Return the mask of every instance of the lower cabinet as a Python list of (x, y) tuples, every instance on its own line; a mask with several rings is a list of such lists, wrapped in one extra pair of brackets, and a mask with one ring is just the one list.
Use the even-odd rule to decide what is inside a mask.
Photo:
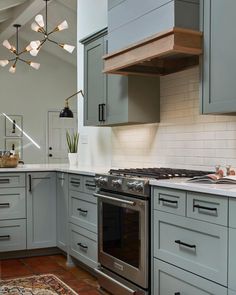
[(57, 173), (57, 209), (56, 207), (57, 215), (57, 247), (66, 252), (67, 252), (68, 242), (68, 174), (66, 173)]
[(236, 295), (236, 292), (229, 289), (228, 291), (228, 295)]
[(56, 247), (56, 173), (52, 172), (36, 172), (27, 174), (27, 249), (31, 249), (52, 247)]
[[(199, 277), (193, 274), (168, 264), (156, 259), (154, 259), (154, 294), (157, 295), (180, 295), (184, 294), (193, 295), (227, 295), (227, 288), (221, 286), (205, 279)], [(235, 295), (234, 292), (230, 294)]]
[(26, 220), (24, 219), (21, 219), (17, 220), (8, 220), (0, 221), (0, 252), (4, 252), (20, 250), (25, 250), (26, 248)]
[(236, 271), (236, 256), (235, 252), (236, 248), (236, 229), (232, 228), (230, 228), (229, 231), (229, 260), (228, 279), (228, 287), (236, 292), (236, 281), (235, 277)]
[(97, 235), (81, 227), (77, 226), (73, 224), (70, 224), (70, 255), (87, 265), (92, 268), (95, 268), (97, 265)]

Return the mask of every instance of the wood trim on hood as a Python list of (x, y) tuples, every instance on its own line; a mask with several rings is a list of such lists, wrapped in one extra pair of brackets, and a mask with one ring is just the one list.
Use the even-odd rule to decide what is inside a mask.
[(131, 74), (142, 75), (165, 75), (183, 70), (185, 69), (199, 64), (199, 57), (202, 53), (202, 32), (179, 28), (174, 28), (172, 29), (152, 36), (130, 46), (123, 49), (104, 56), (104, 73), (111, 74), (116, 74), (127, 75)]

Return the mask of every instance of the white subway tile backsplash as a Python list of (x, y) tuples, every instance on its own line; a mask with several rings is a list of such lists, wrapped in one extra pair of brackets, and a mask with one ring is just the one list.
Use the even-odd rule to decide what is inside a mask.
[(236, 169), (236, 116), (218, 115), (200, 115), (199, 110), (199, 69), (197, 68), (166, 76), (161, 78), (161, 98), (160, 102), (161, 112), (161, 122), (158, 124), (151, 124), (145, 125), (116, 127), (112, 128), (112, 166), (117, 167), (149, 167), (160, 166), (193, 169), (202, 169), (213, 170), (216, 164), (223, 166), (231, 164)]

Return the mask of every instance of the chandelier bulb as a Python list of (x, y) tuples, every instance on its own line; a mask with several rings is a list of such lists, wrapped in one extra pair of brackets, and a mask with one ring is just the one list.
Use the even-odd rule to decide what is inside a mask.
[(3, 42), (3, 46), (8, 49), (11, 50), (12, 48), (12, 47), (8, 40), (4, 40)]
[(65, 44), (59, 44), (59, 46), (63, 48), (65, 50), (70, 53), (74, 53), (73, 52), (75, 48), (76, 47), (71, 45)]
[(36, 24), (37, 24), (42, 28), (43, 28), (45, 24), (44, 25), (44, 20), (42, 15), (40, 14), (35, 17)]
[(9, 60), (0, 60), (0, 64), (3, 68), (4, 67), (9, 64)]
[(31, 25), (31, 29), (36, 32), (41, 32), (42, 30), (42, 28), (35, 22), (34, 21)]
[(16, 66), (14, 65), (10, 67), (9, 72), (13, 74), (16, 72)]
[(39, 50), (39, 47), (41, 43), (39, 40), (35, 40), (37, 41), (31, 41), (30, 44), (31, 50)]
[(36, 56), (38, 55), (39, 51), (40, 50), (34, 49), (33, 48), (30, 52), (31, 56), (37, 57)]
[(65, 19), (62, 23), (57, 26), (56, 30), (61, 31), (69, 28), (68, 24), (66, 20)]
[(29, 61), (29, 65), (33, 68), (37, 70), (40, 68), (40, 63), (30, 62)]

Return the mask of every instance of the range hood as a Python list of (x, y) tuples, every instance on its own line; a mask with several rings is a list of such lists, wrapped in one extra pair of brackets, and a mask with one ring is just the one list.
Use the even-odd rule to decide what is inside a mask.
[(199, 64), (199, 57), (202, 53), (202, 32), (179, 28), (172, 28), (172, 29), (152, 36), (137, 43), (118, 51), (108, 54), (103, 57), (104, 61), (104, 73), (111, 74), (116, 74), (127, 75), (131, 74), (142, 75), (165, 75), (183, 70)]

